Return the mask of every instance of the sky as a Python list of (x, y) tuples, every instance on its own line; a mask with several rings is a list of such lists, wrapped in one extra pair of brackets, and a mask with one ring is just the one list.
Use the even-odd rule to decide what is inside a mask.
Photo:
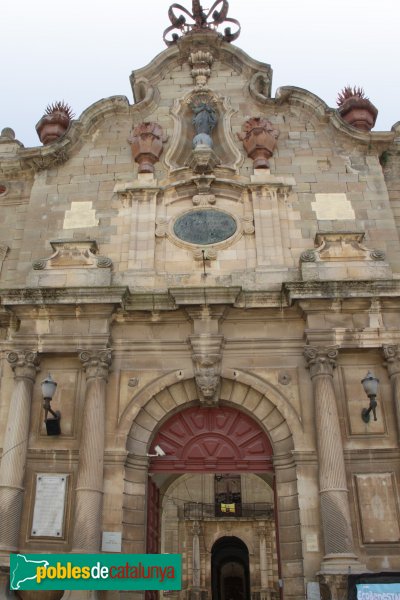
[[(13, 128), (17, 137), (26, 147), (39, 145), (35, 126), (48, 104), (63, 99), (71, 105), (77, 118), (89, 106), (100, 99), (115, 95), (125, 95), (133, 103), (129, 79), (131, 71), (146, 65), (165, 48), (162, 38), (164, 29), (169, 26), (168, 11), (170, 0), (71, 0), (61, 3), (48, 0), (1, 0), (0, 55), (0, 130), (5, 127)], [(379, 110), (375, 131), (389, 130), (400, 118), (400, 91), (399, 70), (400, 48), (400, 0), (229, 0), (229, 17), (239, 19), (242, 29), (241, 35), (234, 43), (253, 58), (271, 65), (273, 69), (272, 96), (280, 86), (290, 85), (308, 89), (332, 107), (336, 107), (337, 93), (347, 84), (363, 87), (366, 94)], [(202, 0), (203, 8), (211, 8), (212, 0)], [(191, 0), (181, 0), (180, 4), (191, 9)]]

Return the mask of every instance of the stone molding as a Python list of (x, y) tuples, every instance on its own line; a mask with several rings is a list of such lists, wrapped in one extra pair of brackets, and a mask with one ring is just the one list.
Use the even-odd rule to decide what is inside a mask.
[(274, 100), (271, 100), (271, 86), (272, 82), (271, 77), (269, 73), (265, 72), (257, 71), (251, 78), (249, 84), (249, 88), (250, 94), (254, 100), (263, 104), (272, 104)]

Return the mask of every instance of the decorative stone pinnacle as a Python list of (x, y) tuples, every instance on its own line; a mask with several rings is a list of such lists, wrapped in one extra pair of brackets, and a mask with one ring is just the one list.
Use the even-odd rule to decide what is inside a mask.
[[(238, 21), (227, 17), (229, 5), (227, 0), (216, 0), (209, 10), (204, 10), (199, 1), (200, 0), (192, 0), (192, 13), (182, 6), (175, 3), (171, 5), (168, 11), (168, 15), (172, 25), (164, 31), (163, 39), (167, 46), (169, 46), (177, 42), (180, 36), (177, 32), (172, 34), (172, 39), (167, 39), (167, 35), (174, 30), (179, 30), (182, 35), (192, 32), (216, 31), (219, 25), (226, 23), (232, 23), (237, 29), (232, 33), (230, 26), (225, 27), (222, 37), (224, 41), (231, 42), (239, 37), (241, 28)], [(191, 23), (186, 23), (185, 13), (193, 22)], [(220, 11), (216, 10), (218, 5), (222, 5)], [(175, 10), (179, 11), (184, 14), (177, 15)]]

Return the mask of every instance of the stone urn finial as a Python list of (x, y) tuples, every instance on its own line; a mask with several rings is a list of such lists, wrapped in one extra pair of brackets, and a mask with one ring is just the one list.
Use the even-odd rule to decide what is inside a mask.
[(242, 129), (242, 133), (238, 133), (238, 137), (243, 143), (243, 145), (249, 157), (253, 159), (255, 169), (263, 168), (268, 169), (269, 167), (268, 159), (272, 157), (277, 144), (277, 140), (280, 132), (274, 127), (270, 121), (261, 117), (254, 117), (246, 121)]
[(36, 130), (42, 144), (46, 145), (60, 138), (67, 130), (74, 115), (70, 106), (63, 101), (58, 101), (46, 107), (44, 115), (36, 125)]
[(376, 108), (365, 95), (363, 88), (354, 86), (353, 88), (350, 86), (346, 86), (339, 94), (337, 99), (338, 111), (341, 117), (348, 123), (359, 130), (366, 131), (371, 131), (375, 124), (378, 112)]
[(154, 165), (159, 159), (163, 150), (163, 143), (165, 140), (161, 126), (153, 122), (143, 122), (134, 128), (128, 141), (131, 145), (132, 156), (139, 166), (139, 173), (154, 173)]

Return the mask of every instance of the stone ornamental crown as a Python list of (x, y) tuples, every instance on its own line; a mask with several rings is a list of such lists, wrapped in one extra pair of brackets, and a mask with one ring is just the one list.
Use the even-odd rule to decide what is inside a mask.
[[(216, 31), (218, 27), (224, 23), (232, 23), (236, 28), (233, 34), (230, 26), (225, 27), (222, 37), (224, 41), (231, 42), (238, 38), (241, 30), (240, 24), (236, 19), (227, 18), (229, 5), (227, 0), (216, 0), (210, 9), (205, 11), (198, 0), (192, 0), (192, 13), (179, 4), (174, 3), (169, 7), (168, 15), (172, 25), (164, 31), (163, 38), (167, 46), (169, 46), (177, 42), (180, 36), (177, 32), (173, 33), (171, 39), (167, 39), (167, 35), (174, 30), (179, 30), (182, 35), (193, 32)], [(187, 15), (193, 22), (187, 24), (185, 15)], [(219, 5), (222, 5), (220, 10), (216, 10)]]

